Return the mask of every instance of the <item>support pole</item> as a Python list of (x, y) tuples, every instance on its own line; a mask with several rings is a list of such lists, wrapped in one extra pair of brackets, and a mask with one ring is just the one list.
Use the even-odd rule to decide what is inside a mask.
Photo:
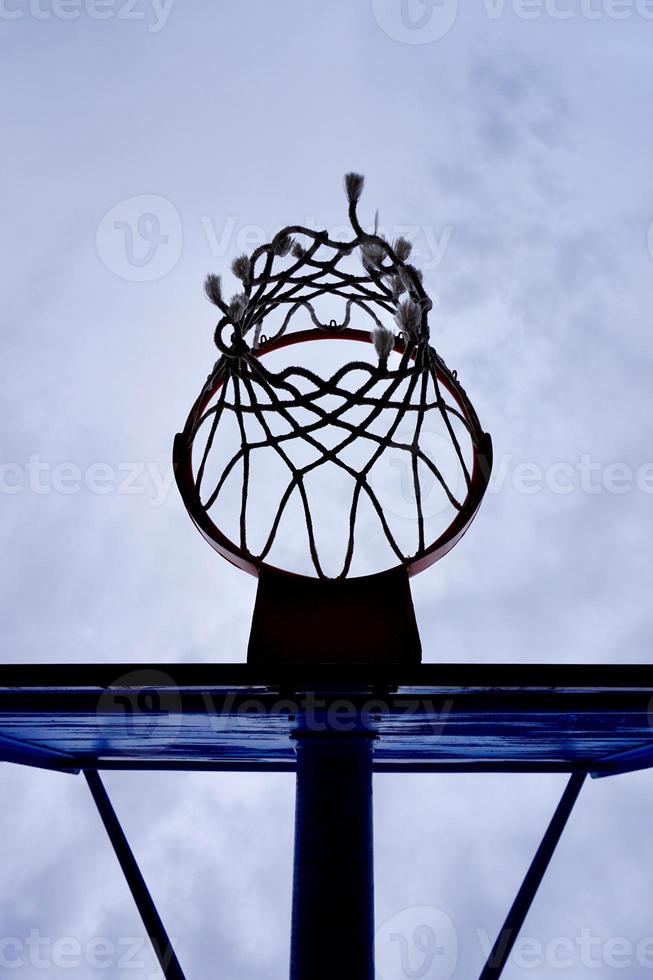
[(296, 742), (297, 766), (294, 868), (290, 980), (374, 980), (373, 840), (372, 835), (372, 772), (373, 740), (367, 732), (357, 735), (327, 733), (299, 735)]
[(559, 803), (541, 842), (480, 976), (480, 980), (498, 980), (504, 968), (531, 906), (585, 780), (586, 774), (572, 774), (569, 780)]
[(186, 980), (152, 898), (98, 772), (94, 770), (83, 770), (92, 795), (141, 917), (166, 980)]

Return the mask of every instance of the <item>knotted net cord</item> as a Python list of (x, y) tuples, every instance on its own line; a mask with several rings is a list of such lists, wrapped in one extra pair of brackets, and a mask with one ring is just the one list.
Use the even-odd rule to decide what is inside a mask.
[[(220, 355), (203, 391), (218, 392), (216, 400), (190, 416), (184, 434), (190, 446), (204, 424), (210, 427), (194, 481), (198, 503), (207, 513), (215, 506), (230, 474), (242, 463), (238, 545), (257, 565), (266, 561), (275, 542), (284, 512), (294, 492), (299, 493), (306, 529), (311, 563), (317, 577), (327, 578), (320, 558), (306, 477), (326, 463), (340, 468), (353, 481), (345, 556), (338, 578), (346, 577), (351, 570), (361, 496), (370, 502), (389, 547), (400, 563), (407, 564), (427, 548), (420, 464), (430, 472), (454, 510), (460, 512), (466, 501), (456, 498), (441, 470), (419, 444), (427, 412), (439, 412), (469, 493), (472, 477), (452, 420), (460, 422), (474, 447), (483, 434), (474, 411), (456, 377), (429, 344), (428, 313), (433, 305), (423, 289), (420, 272), (407, 262), (411, 246), (401, 237), (391, 244), (377, 233), (365, 233), (357, 218), (357, 204), (364, 181), (351, 173), (346, 179), (353, 239), (344, 242), (331, 239), (327, 233), (296, 225), (281, 230), (270, 243), (234, 261), (232, 269), (242, 282), (242, 291), (226, 303), (218, 276), (208, 276), (204, 290), (222, 314), (214, 335)], [(353, 308), (368, 316), (379, 364), (353, 360), (326, 378), (298, 364), (274, 372), (258, 356), (293, 328), (297, 314), (308, 315), (315, 331), (337, 336), (349, 330)], [(369, 478), (374, 466), (388, 450), (409, 454), (417, 525), (417, 551), (407, 555), (397, 541)], [(274, 452), (288, 470), (288, 482), (277, 506), (265, 544), (256, 554), (249, 547), (247, 522), (252, 453), (263, 450)], [(217, 481), (206, 488), (207, 463), (224, 413), (232, 413), (238, 427), (241, 445), (226, 463)], [(345, 301), (342, 321), (321, 321), (316, 302), (326, 296)], [(371, 453), (362, 467), (355, 467), (341, 455), (356, 440), (367, 440)], [(293, 440), (300, 440), (318, 454), (312, 461), (299, 466), (288, 452)], [(328, 426), (342, 432), (342, 439), (330, 448), (319, 437)], [(348, 270), (339, 263), (359, 252), (364, 273)], [(439, 376), (456, 392), (458, 405), (447, 400)], [(244, 421), (249, 418), (258, 423), (258, 438), (251, 439)], [(397, 430), (410, 420), (411, 439), (401, 438)], [(276, 312), (278, 320), (267, 337), (262, 330)], [(328, 409), (320, 402), (334, 395), (341, 403)], [(287, 432), (273, 432), (272, 422), (285, 421)], [(398, 366), (390, 368), (387, 361), (394, 350), (399, 356)], [(382, 434), (373, 427), (382, 417), (389, 420)], [(345, 417), (355, 408), (364, 414), (355, 422)], [(280, 260), (289, 256), (291, 264), (279, 269)], [(301, 422), (297, 411), (310, 420)]]

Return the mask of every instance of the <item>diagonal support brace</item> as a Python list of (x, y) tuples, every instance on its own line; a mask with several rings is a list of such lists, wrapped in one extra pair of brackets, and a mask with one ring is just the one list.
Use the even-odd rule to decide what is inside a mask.
[(579, 773), (571, 776), (562, 796), (499, 934), (490, 953), (479, 980), (497, 980), (501, 975), (548, 867), (586, 777), (586, 773)]
[(185, 977), (154, 903), (98, 772), (94, 770), (84, 770), (84, 774), (92, 795), (141, 917), (166, 980), (185, 980)]

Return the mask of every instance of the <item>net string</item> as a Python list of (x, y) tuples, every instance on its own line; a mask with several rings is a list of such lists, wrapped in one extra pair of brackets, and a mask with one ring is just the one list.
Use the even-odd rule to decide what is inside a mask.
[[(370, 501), (389, 547), (402, 564), (416, 557), (405, 553), (398, 544), (368, 476), (376, 464), (388, 450), (409, 453), (417, 528), (417, 555), (425, 549), (425, 522), (420, 464), (428, 469), (458, 513), (465, 504), (456, 498), (439, 467), (419, 446), (428, 412), (439, 412), (469, 493), (472, 478), (452, 419), (461, 423), (474, 446), (483, 433), (462, 387), (430, 344), (427, 315), (433, 305), (423, 290), (420, 272), (407, 262), (411, 245), (400, 237), (392, 245), (376, 233), (365, 233), (357, 218), (357, 205), (363, 178), (348, 174), (349, 218), (356, 237), (346, 242), (332, 240), (327, 233), (295, 225), (284, 229), (268, 244), (234, 261), (232, 268), (242, 283), (242, 291), (227, 302), (223, 297), (220, 277), (208, 276), (204, 291), (223, 314), (214, 333), (220, 355), (203, 391), (219, 391), (214, 403), (197, 409), (184, 430), (190, 446), (201, 426), (209, 422), (209, 432), (195, 477), (197, 500), (206, 513), (215, 506), (230, 474), (242, 462), (239, 523), (240, 548), (256, 563), (264, 562), (273, 548), (286, 508), (295, 491), (300, 495), (311, 562), (317, 577), (326, 578), (318, 547), (305, 477), (322, 465), (334, 464), (353, 480), (345, 556), (338, 578), (346, 577), (351, 569), (355, 548), (357, 518), (362, 494)], [(274, 373), (260, 361), (258, 350), (279, 339), (292, 327), (295, 316), (307, 313), (316, 331), (345, 332), (350, 323), (353, 307), (368, 315), (372, 322), (372, 339), (378, 355), (378, 366), (364, 361), (349, 362), (326, 379), (305, 367), (292, 365)], [(289, 476), (261, 551), (253, 555), (248, 546), (247, 523), (252, 453), (271, 449), (287, 468)], [(235, 416), (241, 447), (228, 459), (214, 485), (203, 495), (208, 460), (213, 451), (216, 435), (226, 412)], [(320, 320), (314, 302), (324, 296), (340, 299), (346, 305), (342, 322)], [(363, 466), (356, 468), (340, 456), (355, 440), (368, 440), (373, 451)], [(316, 452), (318, 457), (302, 466), (294, 463), (287, 449), (292, 440), (300, 440)], [(359, 250), (365, 275), (338, 268), (340, 261)], [(330, 448), (320, 441), (320, 431), (328, 427), (342, 430), (342, 439)], [(267, 316), (288, 307), (271, 337), (262, 334)], [(439, 375), (456, 391), (464, 410), (445, 399)], [(406, 419), (412, 419), (409, 442), (398, 438), (397, 431)], [(261, 431), (257, 438), (250, 439), (244, 419), (253, 418)], [(383, 434), (370, 429), (386, 412), (390, 420)], [(287, 423), (288, 431), (276, 434), (270, 424), (273, 417)], [(353, 409), (364, 410), (364, 417), (356, 423), (343, 417)], [(390, 370), (387, 359), (394, 349), (400, 354), (399, 366)], [(296, 261), (276, 272), (276, 262), (290, 254)], [(342, 403), (327, 409), (319, 401), (335, 395)], [(294, 414), (298, 409), (308, 413), (309, 422), (300, 422)], [(324, 248), (334, 251), (328, 260), (317, 256)], [(348, 385), (354, 375), (363, 372), (363, 382)], [(395, 318), (390, 328), (380, 314)], [(299, 382), (309, 383), (311, 390), (301, 391)], [(306, 247), (298, 242), (300, 236), (309, 243)], [(201, 395), (197, 406), (207, 404)], [(382, 392), (374, 392), (384, 382)]]

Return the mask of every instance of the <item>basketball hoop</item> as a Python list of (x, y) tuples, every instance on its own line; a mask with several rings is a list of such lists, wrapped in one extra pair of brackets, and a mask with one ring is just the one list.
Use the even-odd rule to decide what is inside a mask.
[[(222, 314), (214, 334), (220, 355), (174, 444), (174, 463), (177, 482), (187, 510), (204, 537), (223, 557), (256, 576), (263, 570), (307, 573), (320, 580), (353, 578), (361, 512), (366, 509), (365, 541), (379, 554), (373, 573), (402, 568), (414, 575), (444, 556), (461, 539), (477, 512), (489, 481), (493, 449), (459, 380), (429, 343), (428, 315), (433, 306), (424, 289), (420, 272), (408, 260), (412, 246), (402, 237), (390, 244), (376, 232), (364, 232), (356, 213), (364, 178), (350, 173), (345, 179), (353, 238), (337, 242), (326, 232), (290, 225), (249, 256), (238, 257), (231, 266), (242, 288), (229, 302), (223, 296), (220, 276), (209, 275), (204, 291)], [(335, 470), (348, 486), (338, 502), (345, 530), (341, 559), (332, 574), (326, 571), (315, 510), (325, 472)], [(403, 514), (400, 535), (379, 498), (374, 479), (390, 453), (410, 476), (413, 540), (409, 543)], [(364, 352), (357, 360), (344, 360), (330, 373), (306, 365), (308, 343), (319, 340), (356, 341)], [(294, 497), (303, 523), (303, 567), (273, 560), (288, 509)], [(436, 424), (447, 443), (462, 493), (455, 493), (439, 460), (431, 457), (420, 440), (427, 426)], [(273, 502), (268, 497), (252, 505), (257, 486), (268, 488), (262, 457), (272, 458), (286, 470), (287, 479)], [(437, 529), (424, 515), (422, 486), (425, 476), (442, 496), (447, 515)], [(237, 482), (238, 491), (233, 533), (227, 532), (227, 489)], [(271, 367), (268, 359), (293, 346), (303, 362)], [(236, 432), (236, 447), (228, 450), (220, 435), (228, 428)], [(265, 525), (258, 548), (251, 543), (254, 524)], [(290, 535), (296, 543), (298, 519), (292, 523)], [(330, 546), (338, 529), (328, 528)]]

